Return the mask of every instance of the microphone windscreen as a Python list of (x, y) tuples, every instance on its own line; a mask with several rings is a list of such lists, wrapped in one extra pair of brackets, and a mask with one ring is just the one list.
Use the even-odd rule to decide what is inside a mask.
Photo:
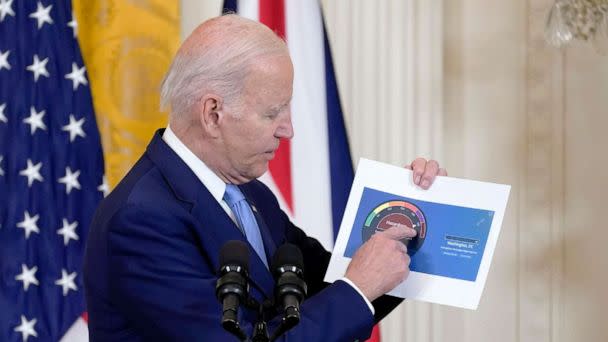
[(229, 265), (237, 265), (243, 267), (247, 271), (249, 267), (249, 250), (247, 245), (245, 242), (238, 240), (230, 240), (223, 245), (220, 251), (219, 260), (220, 268)]
[(303, 269), (303, 256), (299, 248), (295, 244), (286, 243), (279, 247), (273, 257), (271, 265), (271, 269), (276, 271), (279, 268), (287, 265), (291, 266), (295, 266), (300, 269)]

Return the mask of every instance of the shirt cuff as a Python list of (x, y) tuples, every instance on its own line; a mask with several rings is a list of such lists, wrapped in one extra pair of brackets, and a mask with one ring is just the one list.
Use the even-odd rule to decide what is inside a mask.
[(375, 310), (372, 304), (365, 296), (362, 292), (352, 281), (345, 277), (344, 276), (341, 280), (345, 282), (355, 289), (358, 294), (363, 298), (370, 310), (373, 316), (374, 314), (375, 316)]

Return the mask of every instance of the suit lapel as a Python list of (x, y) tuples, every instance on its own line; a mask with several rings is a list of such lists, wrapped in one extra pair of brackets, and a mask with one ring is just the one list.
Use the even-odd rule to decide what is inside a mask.
[[(163, 176), (172, 189), (177, 198), (191, 204), (191, 213), (199, 224), (196, 228), (206, 254), (210, 259), (215, 270), (219, 270), (219, 252), (222, 246), (230, 240), (240, 240), (248, 244), (250, 252), (250, 261), (249, 270), (250, 280), (255, 283), (253, 287), (259, 289), (266, 298), (272, 298), (274, 286), (274, 281), (269, 271), (240, 230), (192, 171), (162, 139), (163, 130), (158, 130), (155, 135), (146, 152), (153, 162), (157, 165)], [(272, 256), (269, 252), (269, 248), (273, 248), (274, 244), (266, 228), (258, 214), (256, 218), (259, 224), (267, 255)]]

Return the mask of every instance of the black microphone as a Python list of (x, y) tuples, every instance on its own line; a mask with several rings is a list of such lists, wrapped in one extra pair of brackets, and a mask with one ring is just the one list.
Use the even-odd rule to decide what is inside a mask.
[(242, 341), (246, 340), (246, 335), (240, 327), (237, 316), (239, 304), (245, 302), (248, 297), (248, 293), (249, 289), (247, 280), (249, 263), (249, 250), (245, 242), (237, 240), (230, 240), (221, 247), (219, 258), (220, 270), (220, 277), (216, 284), (216, 296), (223, 306), (221, 323), (224, 329), (238, 337)]
[[(300, 319), (300, 304), (305, 298), (307, 294), (307, 287), (306, 282), (302, 279), (303, 275), (303, 257), (301, 251), (297, 246), (288, 243), (279, 247), (272, 260), (271, 267), (276, 281), (275, 296), (276, 304), (284, 310), (284, 315), (281, 328), (276, 333), (280, 334), (290, 329), (299, 323)], [(279, 337), (275, 333), (274, 338)], [(271, 341), (275, 339), (271, 338)]]

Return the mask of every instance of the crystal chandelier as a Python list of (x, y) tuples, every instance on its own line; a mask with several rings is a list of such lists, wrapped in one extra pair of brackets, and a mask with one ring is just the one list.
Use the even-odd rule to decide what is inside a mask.
[(574, 40), (590, 42), (599, 52), (605, 54), (608, 50), (608, 0), (556, 0), (549, 13), (546, 24), (545, 31), (545, 37), (548, 43), (556, 47), (560, 47)]

